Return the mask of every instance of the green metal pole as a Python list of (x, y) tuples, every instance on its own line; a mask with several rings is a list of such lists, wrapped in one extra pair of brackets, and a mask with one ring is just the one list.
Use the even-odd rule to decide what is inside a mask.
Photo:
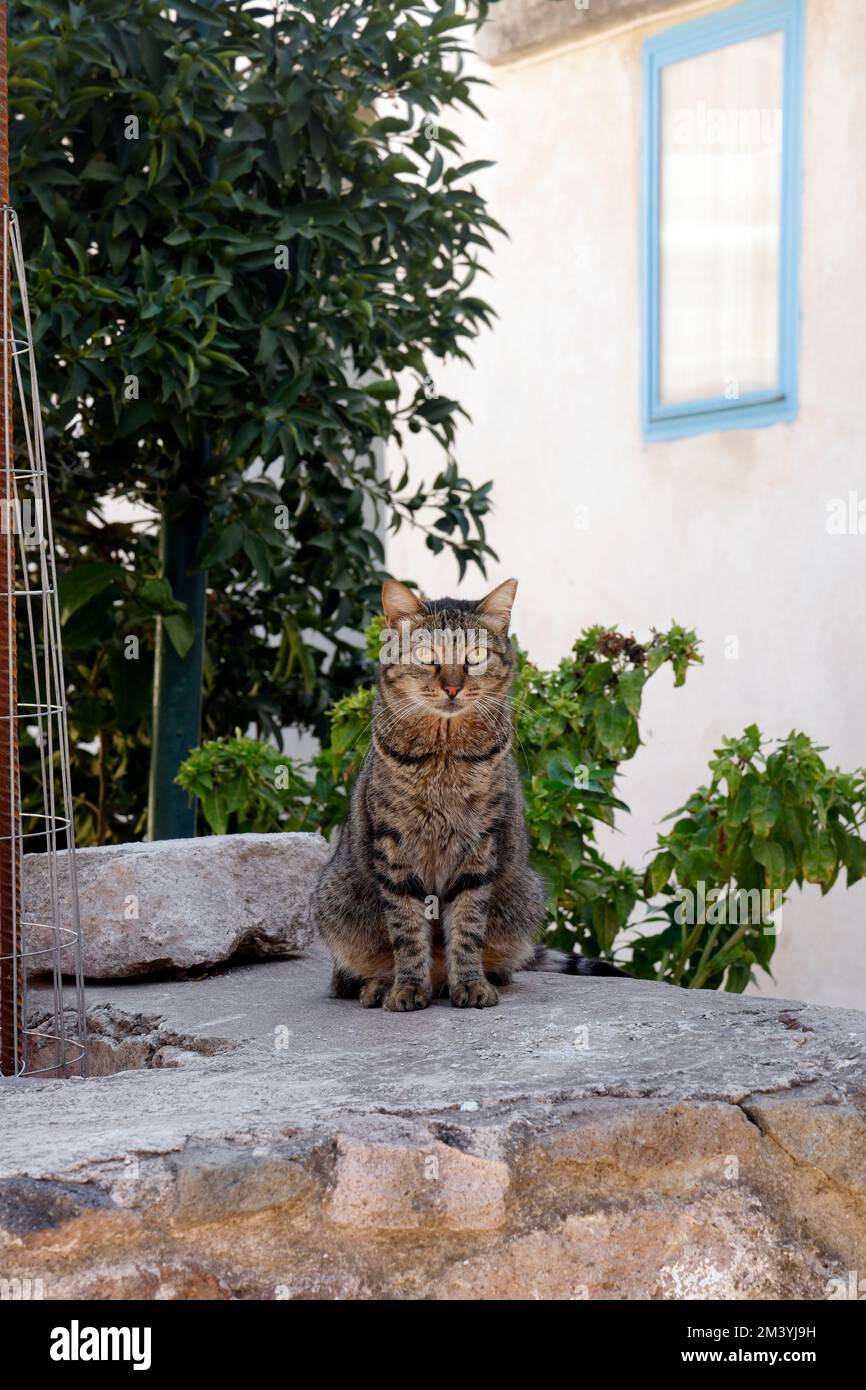
[[(152, 741), (148, 805), (148, 840), (195, 837), (197, 803), (174, 780), (182, 762), (200, 742), (206, 608), (206, 572), (188, 573), (208, 526), (208, 516), (196, 486), (204, 480), (209, 457), (209, 441), (203, 436), (195, 445), (190, 479), (194, 490), (188, 506), (179, 514), (174, 513), (170, 498), (164, 508), (160, 536), (161, 573), (170, 580), (175, 598), (186, 604), (196, 632), (193, 643), (185, 658), (180, 658), (169, 640), (162, 618), (157, 620), (153, 697)], [(200, 37), (206, 35), (209, 27), (201, 20), (193, 26)]]
[[(189, 573), (209, 522), (206, 508), (196, 489), (186, 508), (176, 513), (170, 498), (164, 507), (160, 535), (161, 572), (170, 582), (175, 597), (186, 604), (196, 632), (190, 651), (181, 658), (170, 641), (162, 619), (157, 620), (153, 699), (153, 714), (148, 813), (148, 840), (194, 837), (197, 806), (174, 780), (181, 764), (200, 740), (206, 608), (206, 572)], [(199, 479), (207, 466), (208, 446), (203, 440), (196, 452), (193, 471)]]

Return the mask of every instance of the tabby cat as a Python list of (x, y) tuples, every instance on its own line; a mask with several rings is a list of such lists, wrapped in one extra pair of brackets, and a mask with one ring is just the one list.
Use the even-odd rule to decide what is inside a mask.
[(451, 599), (425, 600), (397, 581), (386, 581), (382, 594), (390, 652), (383, 648), (369, 750), (353, 790), (347, 822), (313, 892), (313, 914), (334, 959), (332, 991), (339, 998), (359, 998), (363, 1006), (406, 1012), (427, 1007), (433, 995), (447, 991), (455, 1007), (488, 1007), (498, 1003), (497, 985), (508, 985), (515, 970), (555, 970), (578, 974), (622, 974), (610, 963), (548, 950), (534, 943), (545, 917), (543, 884), (528, 862), (529, 846), (519, 774), (512, 752), (511, 688), (515, 658), (508, 630), (517, 582), (509, 579), (478, 602)]

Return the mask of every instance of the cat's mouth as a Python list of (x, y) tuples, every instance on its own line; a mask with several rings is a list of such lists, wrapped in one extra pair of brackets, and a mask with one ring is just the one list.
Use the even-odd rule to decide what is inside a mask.
[(435, 709), (437, 714), (446, 719), (452, 719), (473, 713), (476, 705), (476, 695), (463, 692), (453, 700), (446, 695), (443, 699), (435, 701)]
[(423, 706), (425, 713), (446, 719), (451, 719), (468, 713), (473, 701), (473, 696), (459, 695), (453, 700), (446, 695), (440, 696), (433, 694), (427, 694), (424, 698)]

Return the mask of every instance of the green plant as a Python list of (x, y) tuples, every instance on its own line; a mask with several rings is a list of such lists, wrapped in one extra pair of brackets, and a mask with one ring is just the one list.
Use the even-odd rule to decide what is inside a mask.
[(200, 803), (201, 810), (213, 834), (225, 834), (230, 829), (239, 832), (260, 832), (304, 829), (314, 809), (311, 784), (295, 761), (280, 754), (274, 746), (242, 735), (238, 730), (233, 737), (212, 740), (192, 752), (182, 765), (177, 778), (178, 784)]
[[(711, 780), (670, 816), (672, 831), (661, 835), (646, 870), (607, 862), (596, 841), (597, 824), (614, 825), (616, 812), (629, 810), (614, 792), (620, 765), (637, 751), (642, 696), (647, 680), (665, 665), (672, 667), (675, 685), (683, 686), (689, 667), (701, 660), (695, 633), (675, 624), (644, 643), (602, 626), (586, 629), (554, 672), (538, 670), (518, 643), (514, 694), (515, 752), (523, 779), (534, 863), (547, 882), (550, 919), (543, 938), (548, 943), (620, 960), (634, 975), (684, 986), (743, 991), (757, 966), (768, 972), (776, 940), (776, 917), (790, 885), (812, 882), (828, 893), (844, 867), (848, 887), (866, 874), (866, 843), (859, 834), (866, 818), (866, 775), (826, 768), (819, 749), (801, 732), (768, 744), (753, 725), (739, 739), (725, 739), (710, 764)], [(345, 818), (351, 783), (367, 750), (374, 688), (369, 684), (340, 699), (329, 712), (331, 739), (308, 767), (293, 765), (291, 778), (274, 792), (274, 769), (288, 760), (253, 740), (236, 740), (230, 756), (223, 740), (202, 746), (181, 769), (182, 785), (199, 796), (211, 830), (254, 828), (266, 830), (319, 828), (327, 834)], [(368, 628), (367, 657), (377, 657), (380, 618)]]
[[(196, 745), (203, 677), (203, 728), (209, 738), (251, 725), (268, 738), (291, 723), (325, 732), (324, 710), (361, 677), (361, 654), (349, 636), (368, 621), (383, 575), (382, 527), (420, 526), (429, 548), (484, 567), (489, 489), (463, 479), (451, 454), (460, 404), (435, 390), (438, 363), (466, 352), (489, 312), (474, 283), (493, 223), (447, 123), (449, 110), (472, 105), (476, 79), (463, 71), (463, 36), (485, 17), (488, 1), (297, 0), (276, 10), (221, 1), (19, 0), (10, 14), (11, 169), (28, 268), (64, 603), (77, 827), (82, 843), (134, 838), (143, 830), (149, 762), (154, 772), (151, 833), (192, 829), (185, 795), (173, 786), (177, 747)], [(443, 471), (427, 485), (384, 475), (375, 455), (378, 440), (402, 449), (404, 430), (430, 432), (444, 451)], [(135, 503), (137, 520), (112, 520), (111, 505)]]
[(633, 963), (637, 973), (697, 987), (744, 989), (754, 965), (768, 970), (776, 939), (777, 915), (792, 884), (817, 883), (825, 895), (845, 869), (848, 888), (866, 873), (866, 844), (859, 834), (866, 814), (866, 780), (863, 773), (847, 774), (826, 767), (819, 748), (803, 733), (792, 732), (787, 738), (766, 742), (753, 724), (737, 739), (725, 739), (710, 764), (712, 779), (667, 819), (676, 821), (670, 833), (658, 836), (659, 847), (646, 872), (647, 895), (664, 894), (663, 916), (667, 928), (656, 935), (645, 935), (634, 945)]
[(639, 717), (645, 684), (664, 664), (672, 665), (677, 686), (684, 683), (689, 665), (700, 661), (695, 633), (674, 624), (667, 633), (655, 633), (646, 645), (600, 625), (585, 630), (555, 671), (541, 671), (532, 664), (519, 646), (514, 698), (517, 761), (524, 781), (528, 824), (534, 847), (533, 861), (548, 885), (551, 919), (549, 941), (570, 950), (575, 943), (590, 954), (610, 957), (618, 933), (624, 928), (641, 896), (641, 876), (627, 865), (611, 866), (596, 844), (596, 824), (614, 825), (615, 811), (629, 809), (613, 792), (620, 764), (634, 756), (639, 746)]

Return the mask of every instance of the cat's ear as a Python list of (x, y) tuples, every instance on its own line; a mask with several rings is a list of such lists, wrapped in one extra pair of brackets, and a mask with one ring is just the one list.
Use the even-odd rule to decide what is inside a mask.
[(513, 578), (505, 581), (485, 597), (477, 606), (477, 611), (492, 621), (507, 628), (510, 621), (511, 612), (517, 589), (517, 581)]
[(402, 619), (411, 618), (421, 612), (424, 606), (423, 600), (404, 585), (398, 581), (389, 579), (384, 582), (382, 592), (382, 603), (387, 623), (392, 626)]

